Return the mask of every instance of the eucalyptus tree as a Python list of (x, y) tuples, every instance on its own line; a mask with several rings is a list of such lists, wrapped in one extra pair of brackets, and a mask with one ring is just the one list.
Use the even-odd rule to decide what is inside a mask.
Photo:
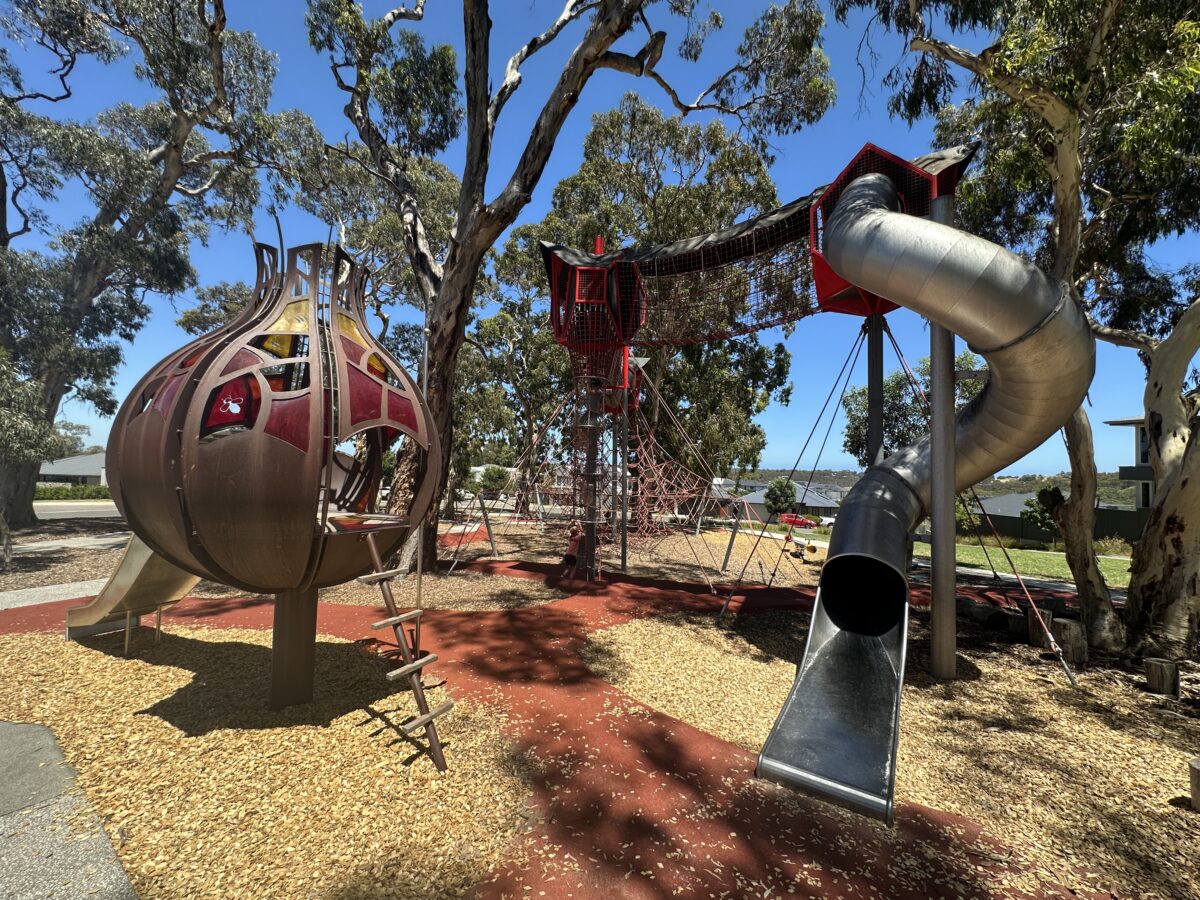
[[(60, 458), (76, 451), (82, 443), (78, 432), (61, 429), (45, 419), (41, 393), (37, 385), (22, 376), (13, 364), (6, 351), (0, 349), (0, 465), (6, 468), (27, 464), (39, 464), (46, 460)], [(0, 571), (11, 563), (12, 545), (9, 524), (2, 508), (0, 508)]]
[[(0, 187), (4, 194), (0, 224), (0, 342), (22, 376), (38, 386), (45, 421), (52, 423), (64, 398), (75, 397), (110, 415), (116, 408), (111, 379), (122, 357), (120, 341), (131, 341), (149, 314), (146, 293), (174, 294), (195, 282), (189, 259), (189, 242), (205, 238), (212, 226), (249, 229), (260, 191), (256, 168), (277, 156), (276, 147), (311, 143), (312, 129), (300, 113), (267, 113), (277, 61), (249, 33), (228, 29), (222, 0), (175, 4), (146, 0), (12, 0), (0, 10), (0, 24), (9, 40), (0, 50)], [(83, 60), (112, 65), (127, 60), (135, 76), (154, 96), (144, 104), (117, 102), (87, 120), (71, 119), (73, 81)], [(30, 520), (37, 463), (24, 463), (0, 471), (0, 504), (15, 522)], [(68, 190), (83, 198), (85, 213), (71, 222), (58, 221), (52, 202)]]
[[(960, 210), (965, 226), (1025, 252), (1064, 284), (1064, 289), (1087, 313), (1098, 338), (1139, 352), (1148, 369), (1144, 400), (1157, 493), (1144, 535), (1135, 550), (1124, 623), (1114, 612), (1092, 545), (1096, 481), (1091, 426), (1082, 408), (1064, 428), (1073, 472), (1070, 498), (1046, 497), (1062, 532), (1093, 644), (1178, 656), (1195, 653), (1200, 632), (1200, 484), (1193, 471), (1200, 463), (1195, 394), (1188, 391), (1191, 362), (1200, 347), (1200, 312), (1193, 273), (1160, 271), (1149, 253), (1156, 240), (1200, 227), (1200, 29), (1194, 4), (1183, 0), (975, 0), (965, 3), (942, 0), (835, 0), (834, 12), (843, 18), (852, 8), (866, 8), (876, 23), (905, 37), (913, 53), (885, 75), (892, 111), (911, 121), (926, 114), (940, 115), (939, 134), (947, 142), (982, 136), (983, 152), (974, 176), (962, 186)], [(979, 53), (954, 45), (947, 35), (990, 31), (995, 41)], [(947, 106), (962, 74), (970, 78), (974, 95), (958, 109)]]
[[(922, 394), (915, 390), (907, 373), (902, 369), (892, 372), (884, 378), (882, 395), (883, 445), (885, 455), (916, 442), (929, 432), (929, 410), (926, 400), (931, 390), (931, 365), (929, 356), (917, 361), (914, 369)], [(848, 389), (841, 403), (846, 418), (843, 449), (857, 460), (860, 466), (866, 468), (874, 462), (869, 456), (868, 399), (866, 386), (860, 386)], [(961, 408), (982, 390), (983, 382), (976, 379), (962, 379), (955, 383), (955, 406)], [(969, 350), (964, 350), (955, 357), (955, 369), (959, 371), (978, 371), (983, 361)]]
[[(644, 0), (570, 0), (525, 44), (511, 49), (498, 85), (492, 83), (493, 40), (489, 4), (483, 0), (463, 0), (463, 63), (447, 45), (429, 47), (419, 33), (405, 26), (423, 20), (426, 0), (395, 8), (374, 19), (352, 0), (308, 0), (309, 42), (328, 58), (332, 77), (346, 96), (345, 112), (373, 174), (392, 191), (394, 208), (403, 230), (403, 250), (421, 297), (429, 310), (429, 404), (443, 441), (450, 439), (454, 370), (465, 339), (471, 305), (488, 251), (525, 208), (542, 176), (561, 129), (594, 74), (607, 68), (655, 83), (666, 101), (682, 113), (707, 111), (733, 116), (751, 139), (760, 143), (771, 135), (794, 132), (823, 113), (832, 96), (827, 60), (817, 46), (823, 19), (815, 0), (793, 0), (767, 9), (746, 32), (733, 60), (707, 67), (721, 73), (689, 101), (657, 68), (668, 43), (668, 32), (654, 29), (651, 19), (669, 16), (683, 27), (677, 51), (693, 63), (702, 57), (706, 35), (723, 24), (719, 14), (698, 16), (694, 0), (652, 4)], [(412, 182), (413, 163), (443, 151), (465, 125), (465, 149), (454, 219), (441, 254), (435, 249), (436, 234)], [(502, 186), (489, 200), (488, 185), (496, 130), (511, 99), (540, 89), (529, 101), (540, 111), (511, 172), (497, 174)], [(522, 68), (539, 51), (573, 33), (577, 41), (555, 78), (524, 86)], [(406, 475), (415, 472), (416, 458), (410, 455)]]
[[(778, 206), (778, 198), (763, 155), (717, 120), (701, 126), (667, 114), (633, 94), (627, 94), (616, 109), (595, 115), (584, 144), (581, 168), (555, 187), (551, 211), (541, 223), (515, 228), (496, 270), (502, 289), (547, 293), (538, 240), (590, 248), (594, 236), (604, 236), (608, 250), (627, 245), (652, 246), (709, 232)], [(773, 399), (786, 404), (790, 396), (790, 354), (781, 342), (768, 347), (754, 335), (677, 348), (663, 347), (645, 351), (650, 360), (642, 368), (650, 385), (645, 402), (647, 425), (661, 445), (674, 456), (698, 468), (726, 475), (735, 468), (756, 469), (765, 443), (765, 433), (752, 419)], [(687, 435), (672, 427), (659, 427), (674, 415)], [(542, 329), (549, 335), (544, 312), (540, 312)]]

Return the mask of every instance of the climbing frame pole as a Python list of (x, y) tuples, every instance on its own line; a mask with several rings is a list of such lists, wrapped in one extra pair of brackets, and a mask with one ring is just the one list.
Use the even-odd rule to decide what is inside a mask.
[[(955, 468), (954, 347), (954, 334), (947, 329), (931, 322), (931, 446), (932, 480), (930, 519), (931, 539), (931, 673), (936, 679), (950, 680), (956, 678), (956, 617)], [(931, 202), (931, 220), (951, 227), (954, 223), (953, 194), (936, 198)]]
[(625, 399), (622, 405), (621, 430), (621, 469), (620, 473), (621, 485), (621, 522), (620, 526), (621, 544), (621, 572), (628, 572), (628, 522), (629, 500), (628, 466), (629, 432), (628, 390), (625, 391)]
[(868, 461), (872, 465), (880, 462), (883, 443), (883, 343), (884, 314), (876, 313), (867, 317), (868, 415)]
[(476, 495), (480, 506), (482, 519), (487, 534), (491, 549), (492, 556), (499, 556), (494, 536), (486, 503), (481, 491)]
[(741, 514), (741, 507), (739, 504), (735, 509), (733, 524), (731, 530), (730, 537), (720, 570), (723, 573), (727, 571), (733, 548), (739, 529)]

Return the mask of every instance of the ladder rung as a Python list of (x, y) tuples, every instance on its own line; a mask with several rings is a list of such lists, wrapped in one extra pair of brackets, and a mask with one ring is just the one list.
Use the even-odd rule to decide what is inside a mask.
[(371, 629), (379, 629), (393, 626), (418, 619), (422, 615), (422, 610), (413, 610), (402, 614), (376, 622), (371, 625)]
[(405, 570), (399, 568), (380, 572), (371, 573), (367, 575), (357, 577), (357, 581), (363, 584), (370, 585), (376, 584), (382, 581), (394, 579), (398, 576), (406, 574)]
[(430, 664), (439, 659), (437, 655), (431, 653), (411, 663), (387, 673), (386, 678), (390, 681), (395, 681), (410, 675), (418, 671), (425, 666)]
[(452, 700), (448, 700), (427, 713), (399, 726), (400, 730), (407, 734), (417, 730), (430, 724), (432, 720), (448, 712), (453, 708), (454, 704)]

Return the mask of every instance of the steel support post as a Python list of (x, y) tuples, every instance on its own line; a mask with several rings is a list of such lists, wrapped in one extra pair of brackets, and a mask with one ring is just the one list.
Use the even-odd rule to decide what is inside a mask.
[(490, 545), (493, 557), (498, 556), (497, 548), (493, 533), (489, 515), (485, 500), (481, 492), (477, 495), (481, 511), (482, 518)]
[(883, 315), (877, 313), (867, 317), (866, 322), (867, 326), (868, 410), (868, 459), (870, 464), (880, 463), (882, 457), (883, 433)]
[(313, 692), (317, 614), (317, 591), (314, 587), (300, 590), (280, 592), (275, 595), (269, 704), (270, 708), (275, 709), (311, 701)]
[[(947, 680), (956, 678), (956, 608), (955, 473), (954, 334), (946, 329), (931, 322), (931, 442), (932, 484), (930, 517), (931, 537), (931, 673), (935, 678)], [(946, 225), (954, 225), (954, 199), (952, 195), (935, 198), (931, 208), (931, 220)]]
[(741, 506), (735, 507), (735, 513), (729, 541), (720, 570), (723, 573), (727, 571), (733, 548), (739, 529), (741, 510)]
[(621, 526), (620, 530), (621, 538), (621, 567), (623, 573), (628, 571), (628, 492), (629, 488), (628, 479), (629, 418), (628, 407), (628, 391), (626, 391), (622, 405), (621, 434)]
[(584, 571), (585, 580), (597, 580), (597, 539), (600, 447), (600, 417), (602, 413), (602, 396), (597, 383), (589, 381), (586, 387), (585, 431), (586, 441), (583, 506), (585, 511), (584, 534), (581, 546), (582, 552), (580, 562)]

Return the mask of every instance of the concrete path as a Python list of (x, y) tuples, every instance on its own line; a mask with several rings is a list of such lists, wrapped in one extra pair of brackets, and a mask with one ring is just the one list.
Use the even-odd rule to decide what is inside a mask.
[(14, 544), (13, 551), (14, 556), (18, 556), (60, 551), (66, 549), (85, 549), (104, 550), (121, 548), (125, 546), (132, 534), (130, 531), (115, 531), (109, 533)]
[(114, 517), (120, 515), (112, 500), (84, 500), (48, 501), (35, 501), (33, 505), (35, 513), (41, 519)]
[(0, 610), (22, 607), (76, 598), (96, 596), (106, 583), (107, 579), (92, 580), (29, 588), (4, 592), (0, 592)]
[(0, 723), (0, 883), (4, 897), (16, 900), (93, 897), (136, 900), (135, 893), (100, 822), (90, 804), (75, 791), (75, 771), (64, 762), (62, 752), (50, 730), (41, 725)]

